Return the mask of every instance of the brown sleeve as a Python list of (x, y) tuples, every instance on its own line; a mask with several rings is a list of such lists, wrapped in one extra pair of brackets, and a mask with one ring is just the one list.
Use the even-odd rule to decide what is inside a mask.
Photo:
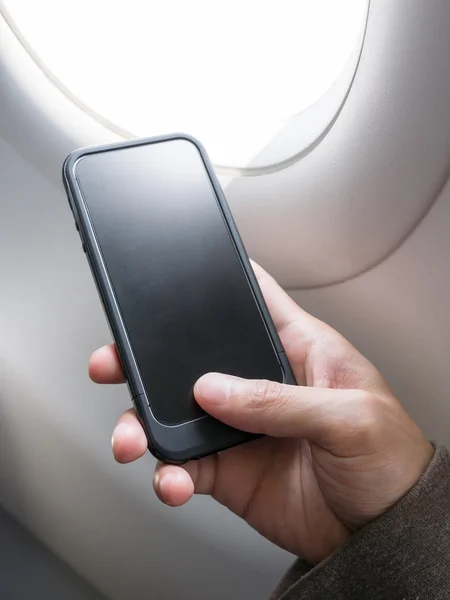
[(428, 469), (414, 488), (396, 505), (384, 515), (357, 533), (338, 551), (323, 562), (314, 567), (302, 561), (297, 561), (282, 581), (271, 600), (442, 600), (450, 598), (450, 452), (443, 446), (437, 444), (435, 454)]

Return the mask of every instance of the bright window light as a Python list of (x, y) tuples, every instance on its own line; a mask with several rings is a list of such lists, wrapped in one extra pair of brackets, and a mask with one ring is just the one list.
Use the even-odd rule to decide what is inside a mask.
[(327, 92), (342, 72), (361, 37), (367, 14), (367, 3), (362, 0), (168, 0), (80, 0), (70, 3), (60, 0), (4, 0), (0, 5), (6, 10), (42, 67), (50, 72), (81, 103), (114, 126), (134, 136), (142, 136), (181, 131), (194, 135), (202, 141), (216, 164), (247, 164), (293, 116), (307, 109)]

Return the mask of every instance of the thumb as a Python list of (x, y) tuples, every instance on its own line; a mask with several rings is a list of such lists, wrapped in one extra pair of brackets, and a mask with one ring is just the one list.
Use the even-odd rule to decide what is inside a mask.
[(382, 401), (376, 396), (360, 390), (345, 390), (290, 386), (263, 380), (247, 380), (211, 372), (199, 379), (194, 388), (195, 398), (202, 408), (212, 416), (230, 426), (252, 433), (284, 438), (295, 437), (304, 438), (329, 449), (345, 439), (346, 445), (357, 436), (362, 441), (380, 425), (382, 413)]

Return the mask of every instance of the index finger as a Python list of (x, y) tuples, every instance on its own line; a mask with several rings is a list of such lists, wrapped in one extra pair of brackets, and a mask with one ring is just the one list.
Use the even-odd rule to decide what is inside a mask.
[(314, 338), (324, 326), (322, 322), (311, 315), (297, 305), (294, 301), (281, 287), (270, 274), (254, 261), (250, 261), (262, 292), (266, 303), (278, 333), (280, 333), (294, 322), (299, 324), (305, 337)]

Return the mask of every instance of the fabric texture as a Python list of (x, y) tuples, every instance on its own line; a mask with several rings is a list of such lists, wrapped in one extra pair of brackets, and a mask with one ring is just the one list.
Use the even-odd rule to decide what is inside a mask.
[(435, 454), (427, 470), (413, 489), (389, 511), (354, 535), (344, 546), (317, 566), (298, 560), (288, 572), (273, 595), (272, 600), (435, 600), (450, 599), (450, 452), (442, 445), (435, 445)]

